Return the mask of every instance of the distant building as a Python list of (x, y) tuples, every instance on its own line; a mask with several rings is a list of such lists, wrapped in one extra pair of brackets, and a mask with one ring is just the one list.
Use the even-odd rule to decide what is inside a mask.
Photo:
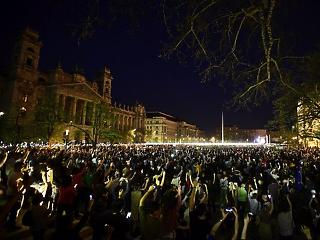
[(147, 112), (147, 116), (145, 121), (146, 131), (146, 142), (177, 142), (175, 143), (183, 142), (197, 142), (204, 141), (203, 131), (199, 130), (196, 125), (190, 124), (184, 121), (179, 120), (173, 116), (160, 112)]
[[(255, 142), (262, 141), (266, 138), (267, 134), (267, 130), (265, 129), (242, 129), (236, 126), (225, 126), (224, 129), (224, 141), (227, 142)], [(216, 134), (218, 138), (221, 138), (221, 129), (219, 129)]]
[[(0, 139), (10, 141), (10, 136), (14, 136), (16, 140), (35, 140), (43, 137), (43, 133), (51, 127), (50, 122), (53, 118), (58, 119), (58, 123), (53, 126), (51, 137), (54, 141), (62, 141), (64, 132), (67, 127), (70, 132), (69, 139), (84, 140), (86, 131), (92, 131), (93, 120), (97, 115), (97, 105), (102, 104), (111, 109), (114, 117), (110, 127), (120, 132), (124, 132), (134, 128), (139, 133), (137, 141), (144, 141), (145, 119), (146, 114), (144, 106), (139, 104), (132, 106), (117, 105), (112, 103), (111, 92), (113, 79), (110, 71), (106, 66), (92, 81), (88, 81), (85, 76), (78, 71), (71, 73), (65, 72), (60, 64), (53, 71), (42, 71), (38, 69), (42, 44), (37, 33), (30, 29), (26, 29), (19, 37), (14, 50), (12, 64), (10, 71), (2, 76), (0, 76), (0, 111), (5, 113), (0, 119)], [(42, 119), (45, 117), (37, 114), (40, 105), (41, 107), (46, 100), (49, 105), (54, 107), (54, 111), (46, 117), (51, 119)], [(69, 127), (71, 122), (76, 127)], [(84, 131), (78, 131), (83, 128)]]
[[(301, 101), (298, 103), (297, 112), (297, 118), (298, 122), (297, 127), (297, 135), (292, 138), (298, 139), (299, 143), (306, 147), (319, 147), (320, 143), (320, 120), (314, 112), (318, 112), (316, 110), (311, 108), (307, 105), (304, 105)], [(294, 129), (295, 125), (291, 127)], [(298, 138), (299, 135), (299, 140)]]

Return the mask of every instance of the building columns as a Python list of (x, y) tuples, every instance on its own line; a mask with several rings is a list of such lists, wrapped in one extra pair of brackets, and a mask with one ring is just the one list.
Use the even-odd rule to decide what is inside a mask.
[(85, 125), (86, 121), (86, 117), (87, 105), (87, 101), (84, 101), (82, 111), (82, 120), (81, 124), (84, 125)]
[(96, 103), (93, 102), (92, 114), (91, 125), (94, 125), (95, 119), (96, 115), (95, 117), (96, 111)]
[(62, 94), (60, 95), (61, 97), (61, 110), (64, 114), (65, 108), (65, 106), (66, 96)]
[(77, 101), (78, 99), (73, 97), (72, 100), (70, 111), (71, 121), (75, 122), (76, 121), (76, 117)]

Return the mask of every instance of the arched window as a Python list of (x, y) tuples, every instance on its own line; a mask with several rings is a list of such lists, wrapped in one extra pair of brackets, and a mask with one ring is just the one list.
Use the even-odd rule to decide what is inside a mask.
[(46, 79), (40, 77), (38, 80), (38, 84), (45, 84), (46, 83)]
[(28, 46), (27, 51), (34, 53), (35, 53), (34, 49), (30, 47), (29, 48)]
[(34, 66), (33, 65), (33, 58), (29, 56), (26, 58), (26, 65), (30, 67)]

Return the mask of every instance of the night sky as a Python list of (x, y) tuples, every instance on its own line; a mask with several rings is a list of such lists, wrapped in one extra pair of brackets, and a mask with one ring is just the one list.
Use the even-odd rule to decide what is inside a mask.
[[(220, 126), (221, 116), (221, 111), (224, 110), (225, 125), (236, 125), (243, 128), (263, 128), (272, 115), (271, 103), (267, 103), (250, 111), (237, 111), (226, 108), (226, 104), (230, 99), (230, 91), (221, 87), (214, 81), (203, 83), (191, 63), (182, 65), (176, 59), (166, 60), (159, 57), (161, 51), (162, 43), (166, 38), (165, 30), (160, 18), (155, 17), (140, 24), (137, 30), (131, 31), (125, 22), (116, 24), (110, 28), (98, 28), (91, 39), (82, 40), (78, 45), (77, 39), (70, 34), (70, 28), (76, 9), (73, 9), (72, 4), (65, 5), (73, 1), (2, 1), (0, 19), (1, 43), (0, 55), (2, 67), (10, 56), (9, 48), (17, 32), (25, 27), (29, 26), (39, 32), (43, 46), (40, 59), (40, 70), (44, 71), (54, 69), (60, 61), (65, 72), (72, 72), (76, 66), (84, 70), (84, 73), (88, 80), (93, 79), (96, 73), (103, 69), (104, 65), (108, 65), (114, 78), (112, 88), (113, 102), (125, 104), (133, 104), (137, 102), (144, 104), (147, 111), (160, 111), (175, 116), (188, 122), (193, 123), (208, 133), (213, 133), (216, 128)], [(299, 1), (309, 3), (308, 7), (297, 10), (294, 24), (298, 23), (297, 28), (301, 33), (301, 38), (297, 42), (302, 45), (297, 47), (303, 53), (311, 50), (319, 40), (319, 21), (317, 12), (319, 8), (312, 8), (311, 1)], [(305, 22), (313, 22), (312, 26), (305, 28)]]

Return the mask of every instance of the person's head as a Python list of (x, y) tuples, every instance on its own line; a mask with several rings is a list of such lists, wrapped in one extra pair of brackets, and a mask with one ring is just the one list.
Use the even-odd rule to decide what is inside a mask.
[(257, 195), (258, 197), (257, 192), (258, 191), (254, 191), (250, 193), (250, 197), (253, 199), (257, 199)]
[(150, 201), (148, 205), (148, 207), (149, 213), (155, 217), (160, 218), (161, 214), (161, 206), (159, 202), (157, 201)]
[(168, 190), (163, 194), (161, 201), (161, 204), (164, 211), (175, 208), (177, 203), (177, 197), (176, 199), (177, 194), (177, 190), (174, 188), (172, 188)]
[(70, 175), (66, 175), (63, 180), (63, 181), (62, 185), (65, 187), (71, 185), (72, 183), (72, 177)]
[(43, 197), (41, 193), (35, 193), (35, 194), (32, 199), (32, 203), (34, 206), (39, 205), (41, 205), (39, 204), (43, 201)]
[(23, 162), (21, 161), (16, 161), (14, 165), (14, 170), (17, 172), (21, 171), (21, 170), (23, 166)]
[(278, 206), (279, 212), (288, 212), (290, 210), (290, 206), (288, 200), (287, 201), (286, 197), (282, 196), (279, 200), (279, 204)]
[(207, 205), (203, 203), (201, 203), (197, 205), (196, 208), (196, 212), (198, 216), (202, 216), (206, 215), (207, 211)]

